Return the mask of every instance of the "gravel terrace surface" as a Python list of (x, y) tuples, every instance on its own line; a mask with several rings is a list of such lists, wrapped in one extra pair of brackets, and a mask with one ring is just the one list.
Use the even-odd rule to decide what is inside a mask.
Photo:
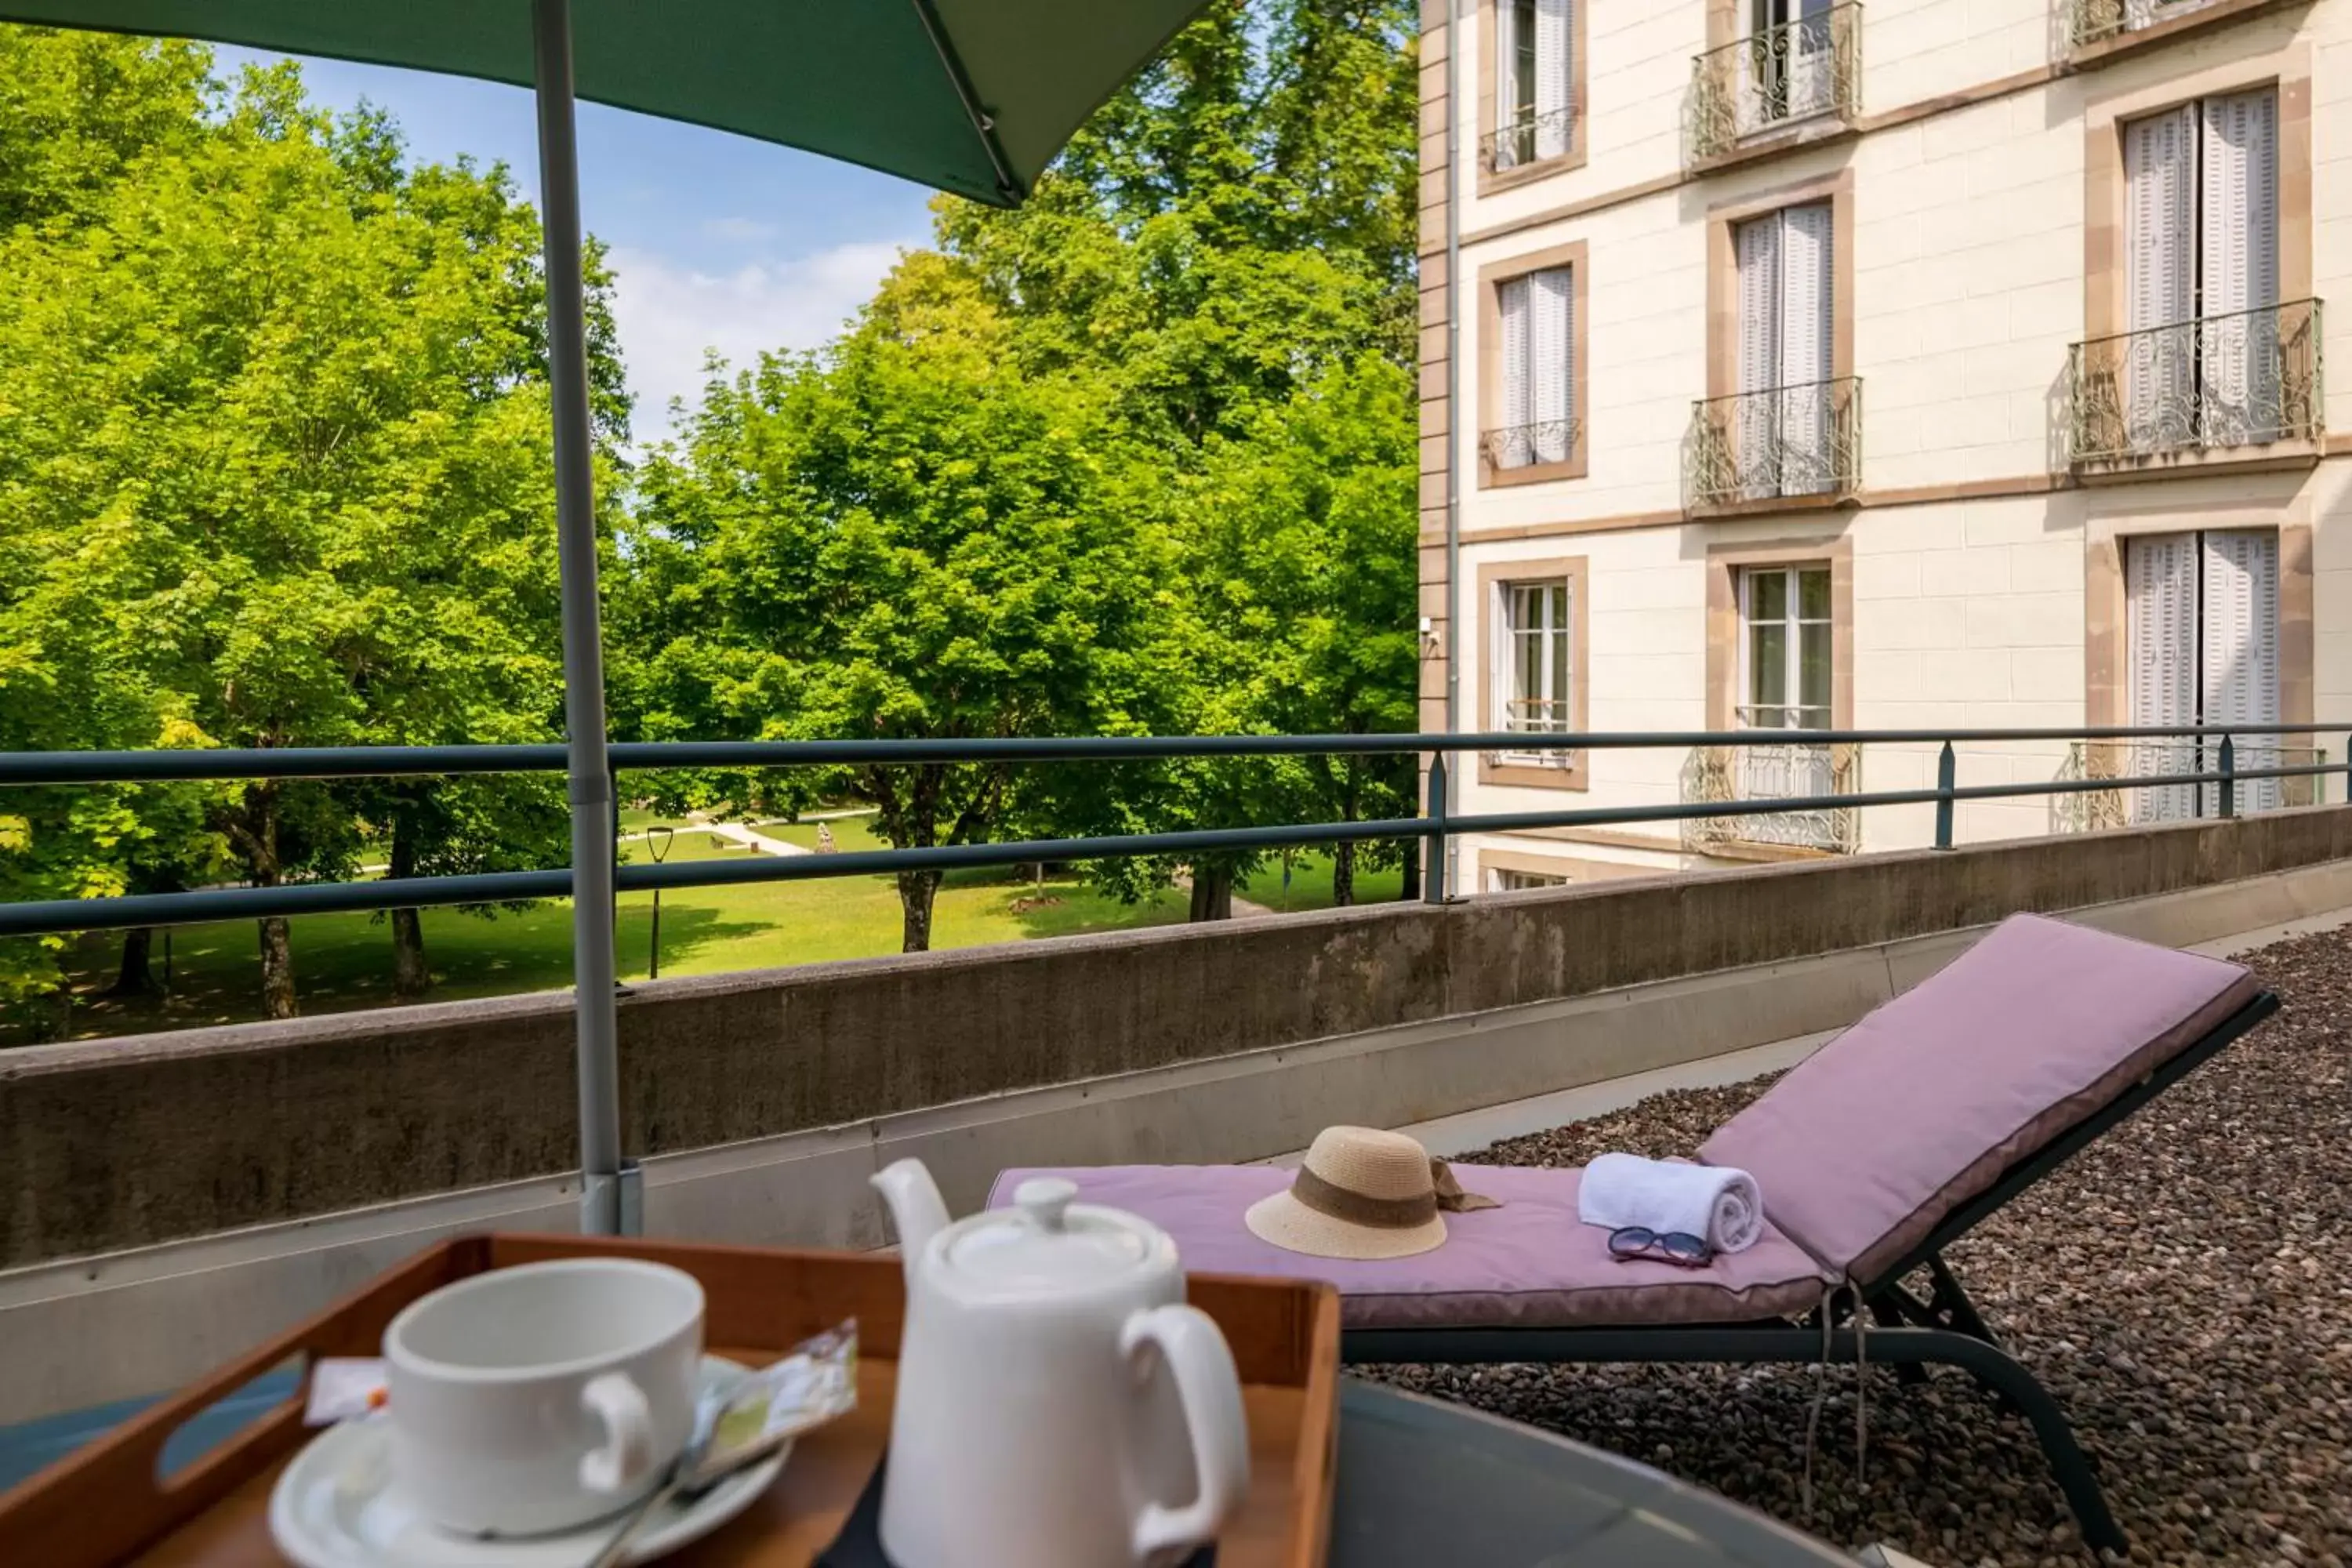
[[(2284, 998), (2284, 1010), (1980, 1226), (1947, 1258), (1999, 1336), (2069, 1410), (2140, 1563), (2352, 1565), (2352, 929), (2278, 942), (2244, 959)], [(1529, 1366), (1391, 1367), (1378, 1375), (1650, 1462), (1850, 1548), (1882, 1541), (1941, 1567), (2077, 1563), (2091, 1560), (2023, 1419), (2000, 1414), (1961, 1372), (1937, 1368), (1925, 1385), (1900, 1388), (1891, 1371), (1871, 1370), (1866, 1486), (1855, 1481), (1853, 1367), (1834, 1368), (1815, 1458), (1815, 1507), (1808, 1517), (1799, 1492), (1814, 1370), (1807, 1367)], [(1669, 1092), (1609, 1117), (1500, 1143), (1466, 1160), (1531, 1165), (1579, 1163), (1611, 1149), (1659, 1156), (1685, 1153), (1771, 1082), (1768, 1079), (1731, 1088)]]

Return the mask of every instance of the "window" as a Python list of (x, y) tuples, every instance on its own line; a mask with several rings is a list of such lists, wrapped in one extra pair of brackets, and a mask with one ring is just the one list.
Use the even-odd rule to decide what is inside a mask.
[(1783, 209), (1738, 225), (1734, 232), (1738, 277), (1739, 400), (1732, 436), (1743, 499), (1820, 493), (1834, 489), (1844, 468), (1833, 450), (1833, 406), (1838, 401), (1833, 375), (1832, 204), (1822, 201)]
[[(1831, 568), (1825, 564), (1750, 567), (1740, 573), (1741, 647), (1740, 695), (1734, 715), (1738, 729), (1828, 730), (1832, 721), (1833, 634)], [(1820, 796), (1841, 793), (1832, 749), (1821, 743), (1738, 747), (1734, 763), (1738, 798), (1748, 800)], [(1850, 829), (1834, 809), (1753, 816), (1738, 822), (1732, 831), (1743, 841), (1834, 849), (1843, 847)]]
[[(1573, 665), (1571, 630), (1575, 607), (1570, 581), (1564, 578), (1496, 584), (1496, 668), (1500, 678), (1492, 685), (1497, 709), (1492, 721), (1496, 731), (1532, 733), (1568, 733), (1574, 729), (1572, 700)], [(1570, 766), (1572, 755), (1566, 748), (1507, 753), (1514, 763), (1553, 767)]]
[(1739, 96), (1740, 134), (1749, 134), (1838, 108), (1830, 0), (1749, 0), (1750, 30), (1743, 59), (1747, 78)]
[(2128, 230), (2126, 333), (2122, 371), (2126, 436), (2132, 452), (2266, 443), (2284, 435), (2279, 296), (2278, 138), (2276, 93), (2270, 88), (2199, 100), (2123, 126)]
[[(2280, 719), (2279, 556), (2277, 533), (2265, 531), (2211, 531), (2129, 538), (2125, 542), (2130, 721), (2134, 726), (2183, 726), (2240, 723), (2275, 724)], [(2127, 748), (2125, 776), (2209, 772), (2218, 765), (2216, 739), (2139, 742)], [(2169, 820), (2218, 813), (2218, 785), (2177, 785), (2136, 791), (2135, 821)], [(2232, 737), (2239, 768), (2281, 767), (2277, 735)], [(2280, 805), (2280, 780), (2257, 780), (2237, 786), (2242, 810), (2266, 809)]]
[(1493, 13), (1496, 25), (1496, 121), (1491, 162), (1496, 172), (1567, 155), (1570, 149), (1573, 111), (1570, 0), (1496, 0)]
[(1744, 632), (1742, 696), (1737, 715), (1741, 728), (1824, 729), (1831, 728), (1832, 650), (1831, 571), (1827, 565), (1749, 568), (1741, 573), (1740, 595)]
[(1570, 883), (1571, 879), (1565, 875), (1496, 868), (1488, 870), (1490, 891), (1503, 892), (1563, 886)]
[(1500, 327), (1501, 382), (1500, 426), (1490, 433), (1486, 445), (1489, 460), (1496, 469), (1568, 462), (1575, 450), (1576, 411), (1573, 405), (1574, 279), (1571, 267), (1553, 267), (1507, 279), (1497, 285), (1496, 302)]

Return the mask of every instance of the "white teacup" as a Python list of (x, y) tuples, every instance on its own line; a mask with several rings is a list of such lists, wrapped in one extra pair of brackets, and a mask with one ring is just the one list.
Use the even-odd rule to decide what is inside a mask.
[(443, 1527), (475, 1534), (527, 1535), (567, 1530), (614, 1513), (646, 1494), (686, 1445), (694, 1419), (705, 1307), (704, 1290), (689, 1274), (664, 1265), (619, 1258), (577, 1258), (497, 1269), (441, 1289), (410, 1305), (392, 1321), (384, 1336), (393, 1481), (404, 1501)]

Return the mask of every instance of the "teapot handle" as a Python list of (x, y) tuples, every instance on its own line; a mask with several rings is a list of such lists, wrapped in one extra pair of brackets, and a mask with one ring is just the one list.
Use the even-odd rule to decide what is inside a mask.
[(1247, 1436), (1239, 1377), (1229, 1348), (1215, 1322), (1199, 1309), (1182, 1303), (1139, 1310), (1125, 1321), (1120, 1338), (1121, 1352), (1140, 1375), (1150, 1365), (1142, 1353), (1147, 1346), (1156, 1346), (1175, 1380), (1191, 1440), (1199, 1492), (1192, 1502), (1180, 1508), (1148, 1502), (1136, 1518), (1132, 1537), (1134, 1558), (1144, 1562), (1169, 1549), (1195, 1546), (1210, 1542), (1238, 1509), (1247, 1490), (1250, 1468)]

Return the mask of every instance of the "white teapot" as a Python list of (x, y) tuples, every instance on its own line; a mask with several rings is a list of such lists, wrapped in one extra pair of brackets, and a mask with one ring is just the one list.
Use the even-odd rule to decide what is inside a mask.
[(904, 1256), (907, 1303), (880, 1525), (881, 1544), (898, 1568), (1157, 1568), (1211, 1541), (1240, 1506), (1250, 1467), (1240, 1384), (1230, 1349), (1213, 1320), (1184, 1302), (1184, 1279), (1172, 1239), (1145, 1220), (1118, 1210), (1073, 1203), (1077, 1189), (1066, 1179), (1031, 1179), (1017, 1189), (1014, 1206), (950, 1222), (938, 1188), (919, 1161), (902, 1159), (871, 1178), (890, 1206)]

